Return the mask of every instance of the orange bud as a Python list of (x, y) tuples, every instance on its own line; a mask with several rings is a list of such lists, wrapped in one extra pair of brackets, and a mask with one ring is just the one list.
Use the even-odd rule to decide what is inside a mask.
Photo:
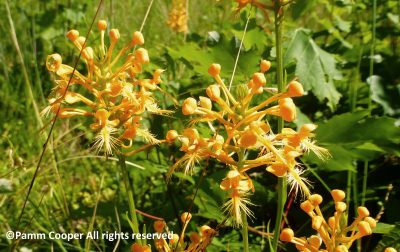
[(182, 108), (182, 113), (185, 115), (189, 115), (194, 114), (196, 109), (197, 109), (197, 101), (193, 98), (189, 97), (191, 98), (187, 98), (183, 103)]
[(336, 247), (335, 252), (348, 252), (348, 248), (344, 245), (340, 245)]
[(200, 96), (199, 99), (199, 106), (206, 109), (211, 110), (212, 108), (212, 103), (210, 99), (206, 97)]
[(46, 65), (47, 69), (51, 72), (56, 72), (60, 67), (62, 63), (62, 56), (56, 53), (54, 54), (48, 55), (46, 61)]
[(92, 61), (94, 56), (94, 52), (92, 48), (91, 47), (87, 47), (82, 50), (82, 55), (86, 60), (91, 61)]
[(280, 236), (280, 240), (284, 242), (290, 242), (292, 241), (294, 237), (294, 233), (292, 229), (288, 228), (286, 228), (282, 230)]
[(397, 250), (391, 247), (389, 247), (385, 249), (384, 252), (397, 252)]
[(279, 105), (281, 117), (286, 121), (290, 122), (296, 119), (296, 107), (291, 98), (285, 98), (280, 100), (279, 101)]
[(170, 144), (174, 142), (179, 135), (178, 134), (176, 130), (169, 130), (166, 135), (166, 139), (169, 144), (170, 142)]
[(320, 247), (322, 243), (322, 239), (319, 237), (315, 235), (313, 235), (308, 239), (308, 243), (312, 246), (316, 248), (319, 248)]
[(271, 66), (271, 62), (266, 60), (262, 60), (260, 64), (260, 69), (262, 73), (263, 73), (269, 70)]
[(200, 243), (201, 239), (201, 238), (198, 233), (193, 232), (191, 233), (190, 233), (189, 237), (191, 242), (194, 244), (196, 244)]
[(304, 94), (304, 90), (302, 84), (296, 81), (291, 81), (287, 86), (287, 92), (290, 97), (296, 97), (303, 96)]
[(265, 85), (266, 83), (266, 79), (264, 75), (265, 74), (259, 73), (254, 73), (252, 79), (253, 83), (255, 88), (257, 89)]
[(376, 220), (371, 217), (366, 217), (365, 216), (364, 221), (368, 222), (368, 223), (372, 229), (376, 227), (376, 224), (377, 226)]
[(104, 20), (99, 20), (97, 24), (98, 29), (102, 31), (106, 30), (107, 26), (107, 22)]
[(357, 211), (360, 217), (363, 218), (368, 217), (370, 214), (367, 208), (365, 207), (360, 206), (360, 207), (357, 208)]
[(320, 216), (314, 216), (312, 219), (312, 228), (315, 230), (319, 230), (321, 227), (323, 223), (324, 219)]
[(288, 170), (287, 166), (283, 164), (274, 164), (272, 165), (267, 167), (266, 170), (271, 173), (278, 177), (282, 177), (282, 176), (286, 175), (286, 174)]
[(213, 230), (212, 228), (207, 225), (204, 225), (200, 227), (200, 233), (201, 233), (203, 237), (205, 237), (209, 236), (210, 232), (214, 231)]
[(189, 213), (187, 212), (183, 212), (185, 213), (182, 213), (181, 218), (182, 223), (186, 223), (190, 221), (192, 217), (193, 216)]
[(312, 206), (317, 206), (321, 204), (323, 200), (322, 196), (318, 194), (314, 194), (312, 195), (307, 199), (314, 205)]
[(221, 70), (221, 65), (219, 64), (214, 63), (209, 67), (208, 72), (211, 76), (215, 77), (219, 75)]
[(334, 229), (335, 228), (335, 224), (336, 220), (335, 222), (335, 217), (331, 216), (333, 217), (329, 217), (328, 222), (328, 223), (330, 227), (330, 228)]
[(74, 42), (79, 36), (79, 32), (76, 30), (71, 30), (67, 32), (66, 36), (70, 41)]
[(165, 222), (161, 220), (158, 220), (154, 222), (153, 226), (155, 231), (159, 233), (161, 233), (163, 230), (165, 226)]
[(146, 64), (150, 62), (147, 50), (143, 48), (140, 48), (136, 50), (135, 55), (135, 56), (140, 63), (142, 64)]
[(220, 89), (218, 85), (210, 85), (206, 90), (207, 96), (213, 101), (217, 101), (220, 97)]
[(133, 34), (132, 41), (131, 41), (133, 45), (143, 45), (145, 41), (144, 40), (143, 34), (139, 31), (135, 31)]
[(257, 136), (250, 130), (245, 130), (241, 135), (239, 142), (239, 146), (246, 148), (253, 146), (257, 143)]
[(111, 41), (115, 43), (120, 37), (120, 34), (118, 29), (111, 29), (109, 33), (109, 34)]
[(364, 221), (360, 221), (358, 225), (358, 229), (361, 235), (364, 236), (372, 234), (372, 231), (370, 226), (368, 222)]
[(341, 190), (337, 189), (335, 189), (331, 191), (331, 194), (335, 202), (342, 201), (345, 197), (345, 192)]
[(300, 205), (301, 208), (304, 212), (309, 213), (313, 211), (314, 209), (314, 207), (311, 202), (307, 200), (307, 201), (302, 202)]
[(340, 202), (335, 202), (335, 207), (336, 211), (341, 212), (341, 213), (345, 211), (346, 211), (347, 207), (346, 203), (342, 202), (338, 201)]
[(107, 120), (109, 116), (109, 112), (106, 110), (104, 109), (100, 109), (96, 111), (95, 116), (99, 122), (99, 125), (102, 127), (106, 126), (106, 120)]

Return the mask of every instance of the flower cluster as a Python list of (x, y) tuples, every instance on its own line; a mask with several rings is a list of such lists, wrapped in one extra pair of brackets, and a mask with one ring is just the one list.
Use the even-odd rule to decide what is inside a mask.
[(290, 242), (296, 245), (296, 248), (300, 251), (324, 251), (347, 252), (348, 250), (356, 240), (368, 235), (372, 235), (372, 229), (376, 227), (376, 220), (369, 216), (370, 214), (367, 208), (362, 206), (357, 209), (358, 215), (354, 221), (349, 225), (347, 223), (347, 205), (343, 201), (345, 198), (345, 193), (341, 190), (336, 189), (331, 191), (332, 196), (335, 204), (335, 211), (333, 215), (326, 220), (325, 219), (319, 207), (323, 200), (322, 196), (317, 194), (313, 194), (305, 201), (301, 203), (301, 209), (309, 215), (312, 221), (312, 228), (318, 232), (318, 235), (313, 235), (308, 238), (304, 237), (299, 238), (295, 237), (292, 229), (288, 228), (283, 229), (280, 235), (280, 240), (286, 242)]
[[(46, 68), (55, 75), (55, 81), (56, 85), (53, 89), (49, 99), (49, 105), (43, 110), (41, 114), (58, 113), (59, 118), (78, 116), (93, 117), (93, 122), (89, 127), (97, 133), (94, 146), (97, 151), (103, 149), (106, 155), (112, 154), (113, 150), (122, 148), (130, 149), (135, 138), (140, 137), (150, 144), (156, 144), (160, 142), (141, 124), (145, 113), (165, 114), (171, 112), (159, 108), (153, 95), (155, 90), (161, 90), (158, 85), (161, 81), (162, 69), (156, 69), (151, 79), (140, 78), (143, 66), (149, 63), (149, 56), (146, 49), (137, 47), (144, 44), (144, 39), (142, 33), (137, 31), (133, 33), (132, 39), (126, 44), (122, 48), (119, 52), (115, 52), (115, 47), (120, 37), (118, 29), (109, 29), (109, 46), (105, 47), (105, 32), (107, 28), (107, 22), (101, 19), (97, 24), (100, 31), (100, 46), (92, 47), (86, 45), (86, 37), (80, 36), (78, 30), (70, 30), (66, 36), (80, 52), (88, 73), (82, 73), (70, 66), (62, 63), (62, 58), (58, 53), (47, 56)], [(125, 154), (133, 154), (134, 150)], [(75, 92), (70, 90), (80, 91)]]
[[(241, 212), (251, 216), (251, 212), (246, 205), (250, 203), (247, 196), (254, 188), (250, 178), (246, 173), (251, 169), (265, 166), (267, 171), (279, 177), (284, 176), (293, 182), (294, 187), (300, 187), (306, 195), (310, 195), (306, 181), (300, 176), (302, 172), (296, 159), (309, 150), (313, 151), (322, 158), (328, 155), (326, 149), (317, 146), (311, 139), (316, 126), (312, 124), (303, 125), (298, 132), (288, 128), (284, 128), (281, 133), (274, 134), (266, 118), (268, 116), (275, 116), (280, 117), (284, 120), (290, 122), (296, 118), (296, 107), (291, 97), (301, 97), (304, 93), (302, 85), (296, 80), (291, 81), (283, 92), (276, 93), (276, 89), (265, 87), (267, 81), (264, 74), (271, 66), (270, 61), (262, 60), (260, 66), (260, 72), (255, 73), (246, 85), (239, 85), (234, 93), (229, 90), (220, 76), (221, 66), (217, 64), (212, 64), (207, 72), (215, 79), (216, 83), (207, 87), (206, 91), (207, 97), (201, 97), (197, 100), (193, 98), (187, 98), (183, 103), (181, 112), (185, 115), (195, 115), (187, 129), (181, 134), (174, 130), (170, 130), (167, 134), (166, 141), (172, 144), (177, 140), (182, 144), (180, 150), (185, 153), (172, 167), (169, 172), (169, 177), (178, 168), (183, 167), (186, 174), (191, 172), (193, 167), (197, 162), (209, 158), (213, 158), (230, 167), (227, 177), (220, 184), (221, 189), (227, 191), (229, 195), (229, 200), (225, 205), (225, 209), (231, 216), (235, 225), (241, 225), (242, 221)], [(208, 137), (202, 137), (193, 125), (200, 122), (206, 122), (213, 133)], [(252, 105), (253, 98), (263, 93), (265, 90), (273, 94), (259, 104)], [(246, 158), (249, 151), (254, 151), (258, 153), (258, 157), (251, 159)], [(278, 105), (272, 105), (275, 101)]]
[[(181, 220), (183, 225), (183, 229), (180, 236), (174, 233), (173, 238), (168, 241), (162, 238), (156, 238), (154, 241), (155, 248), (157, 251), (164, 252), (180, 251), (185, 252), (197, 252), (204, 251), (211, 242), (213, 237), (216, 235), (216, 232), (217, 231), (206, 225), (201, 226), (199, 229), (199, 233), (193, 232), (189, 233), (189, 242), (185, 242), (185, 233), (187, 226), (193, 216), (189, 213), (186, 212), (181, 215)], [(153, 227), (157, 233), (170, 232), (165, 222), (161, 220), (155, 221)], [(136, 242), (132, 247), (131, 252), (144, 252), (151, 251), (149, 246), (142, 246)]]
[(188, 20), (187, 5), (187, 1), (185, 0), (173, 0), (172, 3), (172, 7), (169, 14), (169, 18), (167, 22), (167, 23), (175, 32), (186, 33), (188, 32)]

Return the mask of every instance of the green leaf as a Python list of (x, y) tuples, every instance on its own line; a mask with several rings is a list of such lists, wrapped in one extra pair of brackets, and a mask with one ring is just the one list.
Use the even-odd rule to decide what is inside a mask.
[(368, 118), (368, 111), (357, 111), (359, 112), (341, 114), (333, 117), (325, 123), (320, 124), (316, 131), (316, 139), (318, 144), (328, 149), (333, 158), (324, 161), (319, 159), (313, 154), (305, 155), (305, 161), (317, 165), (319, 169), (333, 171), (354, 170), (354, 160), (361, 160), (368, 161), (376, 158), (383, 153), (389, 152), (399, 156), (400, 153), (398, 145), (400, 142), (400, 129), (395, 125), (396, 119), (387, 117)]
[(391, 224), (384, 223), (378, 222), (376, 226), (373, 230), (373, 233), (380, 234), (387, 234), (391, 232), (395, 227), (395, 225)]
[(392, 247), (398, 250), (399, 248), (400, 250), (400, 223), (398, 222), (396, 223), (395, 223), (394, 227), (390, 229), (390, 231), (385, 234), (382, 239), (378, 244), (376, 248), (372, 251), (376, 252), (380, 252), (384, 251), (384, 249), (388, 247)]
[(334, 80), (338, 80), (342, 78), (340, 73), (336, 67), (336, 61), (333, 56), (319, 47), (311, 37), (308, 31), (304, 29), (297, 29), (294, 34), (293, 38), (290, 42), (284, 58), (285, 58), (285, 65), (289, 64), (291, 60), (296, 60), (297, 64), (295, 73), (303, 84), (306, 90), (311, 90), (321, 102), (327, 99), (328, 106), (333, 110), (338, 103), (341, 96), (334, 86)]
[(374, 75), (367, 79), (367, 81), (370, 85), (371, 93), (372, 100), (381, 105), (383, 108), (386, 114), (391, 115), (391, 116), (400, 114), (400, 103), (398, 102), (400, 99), (400, 85), (390, 86), (384, 83), (382, 78), (378, 76)]

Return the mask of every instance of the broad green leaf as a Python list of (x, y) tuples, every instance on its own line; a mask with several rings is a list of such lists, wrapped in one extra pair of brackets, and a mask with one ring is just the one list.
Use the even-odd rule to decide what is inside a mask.
[(378, 76), (374, 75), (367, 79), (367, 81), (370, 85), (371, 92), (373, 101), (374, 101), (382, 106), (386, 114), (391, 115), (396, 115), (400, 114), (400, 102), (399, 104), (400, 96), (400, 85), (390, 86), (384, 83), (382, 78)]
[(354, 170), (354, 160), (359, 160), (368, 161), (376, 158), (383, 153), (388, 152), (398, 155), (400, 154), (399, 146), (400, 140), (400, 130), (395, 124), (396, 119), (387, 117), (372, 118), (367, 118), (368, 113), (366, 110), (353, 113), (347, 113), (335, 116), (326, 122), (319, 125), (316, 131), (316, 139), (318, 144), (328, 149), (333, 158), (324, 161), (319, 159), (313, 154), (305, 155), (305, 161), (311, 163), (316, 164), (319, 169), (333, 171), (350, 170)]
[(388, 247), (392, 247), (398, 250), (400, 249), (400, 224), (398, 221), (391, 230), (383, 236), (382, 240), (378, 243), (377, 247), (372, 251), (375, 252), (380, 252), (384, 251), (384, 249)]
[(373, 230), (373, 233), (380, 234), (387, 234), (391, 232), (395, 227), (395, 225), (391, 224), (384, 223), (378, 222), (376, 226)]
[(311, 37), (308, 31), (304, 29), (297, 29), (294, 33), (285, 55), (285, 65), (289, 64), (292, 60), (296, 60), (297, 64), (295, 73), (303, 84), (306, 90), (311, 90), (321, 102), (327, 99), (328, 106), (333, 110), (338, 103), (341, 96), (334, 86), (334, 80), (341, 79), (342, 76), (336, 67), (336, 61), (333, 56), (319, 47)]

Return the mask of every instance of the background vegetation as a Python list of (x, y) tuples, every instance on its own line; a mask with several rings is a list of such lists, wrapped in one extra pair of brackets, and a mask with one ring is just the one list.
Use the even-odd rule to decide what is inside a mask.
[[(324, 163), (311, 154), (302, 159), (314, 191), (329, 198), (329, 189), (345, 189), (351, 200), (351, 209), (365, 202), (373, 217), (378, 216), (380, 223), (372, 236), (362, 240), (362, 251), (380, 251), (388, 245), (400, 249), (400, 191), (399, 187), (400, 149), (400, 103), (399, 18), (400, 2), (396, 0), (378, 0), (375, 14), (372, 0), (297, 0), (286, 13), (284, 33), (285, 68), (289, 80), (297, 76), (304, 85), (309, 94), (297, 100), (299, 119), (289, 126), (295, 127), (310, 121), (318, 124), (317, 142), (330, 150), (333, 157)], [(35, 114), (35, 106), (40, 110), (46, 106), (46, 98), (53, 85), (51, 78), (45, 67), (46, 56), (57, 51), (63, 56), (63, 62), (72, 63), (78, 54), (64, 34), (73, 28), (86, 33), (97, 7), (98, 1), (27, 1), (8, 1), (9, 11), (5, 0), (0, 3), (0, 30), (2, 35), (0, 46), (0, 128), (0, 216), (0, 249), (9, 249), (11, 242), (4, 237), (5, 231), (15, 229), (48, 129), (40, 130), (49, 122)], [(250, 19), (235, 78), (234, 86), (249, 79), (262, 58), (272, 61), (272, 69), (267, 77), (269, 85), (275, 87), (274, 62), (275, 55), (272, 11), (268, 21), (262, 12), (248, 8), (236, 13), (234, 1), (192, 0), (189, 7), (189, 33), (185, 35), (173, 32), (166, 24), (171, 3), (167, 0), (156, 0), (143, 30), (152, 66), (165, 69), (162, 87), (181, 101), (188, 97), (202, 95), (206, 86), (213, 81), (207, 74), (207, 67), (214, 62), (221, 64), (223, 77), (230, 78), (248, 14)], [(106, 160), (90, 150), (93, 133), (87, 130), (90, 121), (71, 119), (58, 121), (30, 196), (20, 226), (30, 232), (84, 232), (91, 228), (104, 231), (130, 230), (126, 217), (127, 200), (116, 160), (112, 157)], [(179, 215), (190, 207), (194, 198), (192, 230), (204, 224), (215, 226), (224, 219), (221, 208), (226, 196), (218, 185), (227, 172), (226, 167), (210, 162), (202, 178), (202, 167), (197, 167), (193, 177), (177, 174), (169, 184), (165, 183), (165, 175), (178, 152), (178, 147), (163, 145), (128, 158), (127, 163), (133, 182), (137, 209), (152, 215), (164, 218), (173, 230), (179, 231)], [(99, 15), (121, 31), (121, 41), (127, 41), (132, 32), (139, 29), (150, 1), (105, 1)], [(256, 192), (251, 198), (256, 219), (250, 220), (249, 225), (267, 233), (267, 225), (274, 220), (276, 205), (276, 177), (261, 170), (250, 174), (255, 182)], [(290, 193), (286, 211), (291, 213), (286, 221), (300, 236), (312, 233), (308, 217), (297, 207), (301, 199)], [(225, 225), (213, 241), (210, 251), (241, 251), (241, 232)], [(38, 251), (54, 249), (55, 251), (84, 250), (85, 241), (61, 241), (39, 240), (20, 242), (19, 246)], [(161, 140), (168, 129), (181, 130), (187, 122), (179, 110), (171, 117), (148, 117), (148, 126)], [(267, 236), (250, 233), (251, 251), (262, 251), (268, 248)], [(112, 251), (116, 242), (93, 241), (90, 248), (95, 251)], [(139, 215), (141, 225), (152, 231), (152, 219)], [(167, 107), (174, 107), (167, 98), (161, 95), (157, 98)], [(121, 241), (119, 249), (127, 251), (132, 241)], [(324, 212), (331, 213), (334, 206), (326, 201)], [(98, 213), (92, 218), (95, 205)], [(375, 18), (376, 24), (375, 33), (372, 25)], [(99, 186), (102, 174), (105, 182)], [(88, 41), (97, 39), (94, 34)], [(350, 220), (354, 212), (350, 210)]]

